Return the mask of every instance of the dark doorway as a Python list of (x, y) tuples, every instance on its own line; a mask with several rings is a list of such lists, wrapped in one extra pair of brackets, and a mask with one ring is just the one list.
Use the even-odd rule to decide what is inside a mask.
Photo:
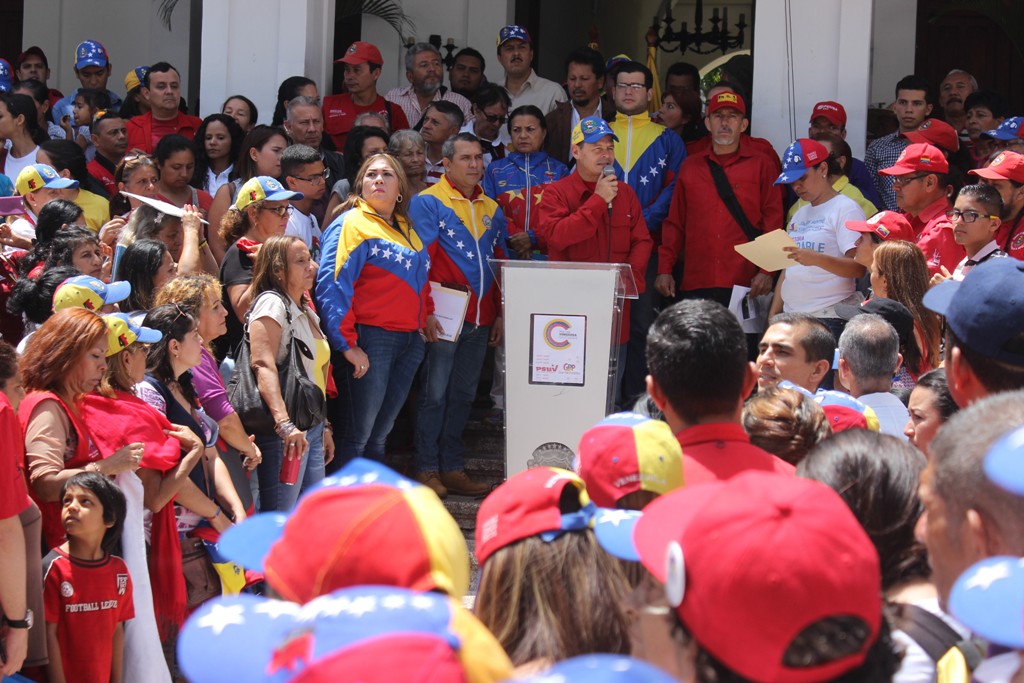
[[(1024, 40), (1024, 27), (1021, 23), (1020, 10), (1015, 3), (1002, 3), (1005, 16), (993, 17), (969, 8), (970, 2), (957, 3), (933, 0), (919, 0), (917, 17), (916, 72), (927, 79), (936, 89), (949, 71), (956, 68), (963, 69), (975, 76), (981, 88), (994, 90), (1009, 98), (1012, 112), (1024, 112), (1024, 90), (1018, 87), (1024, 77), (1024, 61), (1014, 42)], [(1011, 36), (1004, 27), (1008, 27), (1017, 35)], [(1001, 3), (991, 3), (992, 8)]]
[(24, 48), (23, 43), (24, 0), (4, 0), (0, 5), (0, 56), (8, 61), (13, 69), (17, 58)]
[[(354, 42), (361, 39), (361, 31), (362, 15), (358, 13), (354, 14), (349, 13), (352, 3), (341, 0), (336, 0), (335, 5), (336, 12), (332, 61), (343, 56), (346, 49)], [(344, 73), (343, 64), (334, 64), (333, 66), (330, 89), (323, 94), (336, 94), (345, 92), (344, 83)]]

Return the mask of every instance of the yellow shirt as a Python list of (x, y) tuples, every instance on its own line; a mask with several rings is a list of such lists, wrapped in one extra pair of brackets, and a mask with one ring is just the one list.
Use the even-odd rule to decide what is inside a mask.
[[(847, 176), (841, 176), (833, 185), (833, 189), (856, 202), (864, 212), (865, 216), (869, 217), (877, 213), (879, 209), (867, 199), (857, 187), (852, 184)], [(793, 216), (799, 208), (808, 204), (803, 200), (798, 200), (791, 208), (787, 216), (787, 226), (791, 221)]]
[(83, 209), (86, 221), (89, 228), (98, 233), (101, 228), (109, 219), (109, 202), (102, 197), (86, 190), (79, 190), (78, 194), (73, 201), (77, 205)]

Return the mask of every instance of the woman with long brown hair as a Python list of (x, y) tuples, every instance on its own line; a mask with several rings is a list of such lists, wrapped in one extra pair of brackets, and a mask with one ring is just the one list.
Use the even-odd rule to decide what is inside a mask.
[(928, 289), (930, 276), (925, 256), (914, 243), (888, 239), (874, 250), (871, 271), (872, 296), (889, 298), (899, 302), (909, 309), (914, 319), (913, 344), (908, 344), (904, 354), (904, 363), (896, 379), (901, 381), (893, 384), (911, 387), (922, 374), (937, 367), (941, 360), (939, 354), (940, 328), (939, 316), (923, 306), (923, 297)]

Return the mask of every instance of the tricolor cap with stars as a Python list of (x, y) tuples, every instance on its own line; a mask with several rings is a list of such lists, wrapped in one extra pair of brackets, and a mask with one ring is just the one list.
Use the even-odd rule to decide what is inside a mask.
[(571, 139), (572, 144), (576, 145), (584, 143), (593, 144), (608, 136), (617, 142), (618, 138), (604, 119), (599, 116), (590, 116), (582, 119), (573, 129)]
[(1024, 558), (1007, 556), (992, 556), (984, 559), (968, 568), (955, 582), (950, 594), (949, 606), (951, 614), (972, 632), (990, 643), (1017, 650), (1024, 650)]
[(232, 208), (241, 212), (251, 204), (260, 201), (301, 200), (305, 196), (301, 193), (289, 190), (273, 177), (265, 176), (256, 176), (245, 182), (239, 190), (239, 193)]
[(496, 683), (512, 676), (512, 664), (496, 639), (478, 619), (445, 595), (384, 586), (360, 586), (337, 590), (303, 605), (247, 594), (219, 597), (200, 606), (184, 624), (177, 643), (177, 655), (183, 671), (191, 683), (217, 683), (228, 680), (274, 683), (313, 683), (331, 681), (362, 681), (366, 683), (391, 683), (395, 681), (431, 681), (437, 683)]
[(660, 669), (642, 660), (630, 656), (610, 654), (590, 654), (562, 660), (540, 674), (523, 679), (518, 679), (519, 683), (676, 683), (676, 679)]
[(1019, 496), (1024, 494), (1024, 427), (1020, 427), (1004, 435), (992, 445), (986, 455), (984, 462), (984, 470), (989, 479), (1001, 487)]
[(85, 40), (76, 47), (75, 56), (75, 68), (79, 70), (91, 66), (104, 67), (108, 66), (109, 62), (108, 56), (106, 51), (102, 44), (94, 40)]
[(134, 68), (127, 73), (124, 79), (124, 84), (127, 92), (131, 92), (136, 88), (142, 86), (150, 68), (149, 66), (143, 65)]
[(980, 134), (980, 137), (1005, 141), (1013, 140), (1019, 138), (1024, 138), (1024, 117), (1017, 116), (1008, 118), (995, 129), (986, 131)]
[(54, 168), (48, 165), (36, 163), (25, 167), (19, 172), (15, 182), (16, 193), (21, 196), (44, 189), (56, 189), (77, 188), (79, 184), (76, 180), (61, 177)]
[(0, 93), (10, 92), (12, 85), (12, 69), (10, 63), (5, 59), (0, 58)]
[(521, 26), (517, 25), (509, 25), (500, 29), (497, 39), (496, 45), (500, 48), (504, 43), (510, 40), (520, 40), (526, 43), (532, 43), (531, 37), (527, 30)]
[(785, 151), (783, 158), (782, 172), (775, 181), (775, 185), (792, 183), (802, 178), (812, 168), (827, 160), (829, 154), (827, 149), (817, 141), (805, 138), (801, 138), (793, 142)]
[(637, 511), (599, 508), (590, 499), (584, 482), (575, 472), (553, 467), (535, 467), (514, 475), (489, 494), (479, 508), (475, 533), (475, 550), (478, 562), (481, 566), (496, 552), (523, 539), (536, 536), (549, 543), (567, 533), (593, 531), (599, 544), (609, 553), (621, 559), (636, 561), (638, 557), (630, 536), (633, 525), (643, 513)]
[(156, 343), (162, 339), (163, 334), (158, 330), (143, 326), (140, 321), (132, 319), (127, 313), (113, 313), (102, 316), (107, 329), (107, 336), (108, 348), (105, 356), (109, 357), (119, 353), (137, 341), (143, 343)]
[[(869, 406), (846, 393), (833, 390), (820, 390), (816, 393), (812, 393), (806, 389), (787, 380), (779, 382), (779, 387), (792, 389), (812, 398), (821, 406), (824, 413), (834, 434), (844, 430), (854, 428), (865, 429), (876, 432), (880, 430), (880, 423), (874, 410)], [(832, 368), (837, 368), (838, 352)]]
[(66, 280), (58, 286), (54, 293), (53, 302), (53, 311), (55, 312), (68, 308), (78, 307), (87, 309), (98, 313), (104, 305), (113, 304), (124, 300), (130, 295), (131, 289), (130, 283), (126, 281), (117, 281), (107, 284), (94, 277), (86, 275), (79, 275)]
[(576, 470), (586, 484), (587, 492), (596, 505), (613, 509), (621, 498), (637, 491), (648, 491), (661, 495), (684, 485), (681, 446), (666, 423), (633, 413), (624, 413), (610, 415), (584, 433), (579, 444)]
[(291, 513), (261, 513), (225, 531), (218, 545), (223, 555), (244, 567), (263, 572), (268, 582), (281, 597), (303, 603), (341, 588), (358, 585), (389, 585), (424, 591), (437, 590), (460, 599), (469, 588), (469, 567), (467, 546), (458, 525), (433, 491), (398, 474), (383, 464), (358, 457), (303, 495)]

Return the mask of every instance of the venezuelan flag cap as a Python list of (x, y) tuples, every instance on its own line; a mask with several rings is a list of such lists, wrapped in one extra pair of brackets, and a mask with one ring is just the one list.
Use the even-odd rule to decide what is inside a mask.
[(274, 201), (294, 199), (299, 200), (304, 198), (303, 193), (287, 190), (277, 179), (267, 176), (256, 176), (244, 183), (240, 189), (233, 208), (239, 211), (243, 210), (249, 205), (258, 201)]
[(969, 568), (957, 579), (951, 591), (949, 602), (950, 613), (973, 633), (993, 644), (1017, 650), (1024, 649), (1024, 559), (1012, 556), (993, 556), (980, 561)]
[(579, 444), (577, 471), (585, 483), (590, 497), (598, 506), (614, 508), (621, 498), (636, 491), (649, 491), (661, 495), (684, 485), (682, 451), (678, 441), (666, 423), (633, 413), (619, 413), (608, 416), (584, 434)]
[(128, 315), (124, 313), (115, 313), (102, 316), (107, 329), (108, 350), (105, 356), (109, 357), (115, 355), (137, 341), (144, 343), (154, 343), (160, 341), (163, 336), (162, 332), (148, 327), (142, 326), (140, 321), (134, 320)]
[(269, 513), (259, 514), (230, 529), (221, 537), (220, 550), (228, 558), (249, 569), (263, 571), (270, 585), (284, 598), (302, 603), (341, 588), (359, 585), (388, 585), (423, 591), (436, 590), (460, 599), (467, 592), (469, 583), (468, 550), (459, 527), (437, 496), (429, 489), (395, 473), (383, 464), (358, 458), (305, 494), (291, 514)]
[(51, 166), (43, 164), (32, 164), (22, 169), (18, 175), (15, 183), (17, 194), (23, 196), (45, 188), (54, 189), (77, 188), (79, 184), (76, 180), (61, 177)]
[(54, 312), (67, 308), (79, 307), (84, 308), (97, 312), (105, 305), (116, 303), (126, 299), (132, 290), (129, 283), (125, 281), (117, 281), (106, 284), (94, 277), (86, 275), (79, 275), (66, 280), (54, 291), (53, 308)]
[(246, 594), (218, 598), (204, 604), (186, 622), (178, 639), (177, 652), (183, 671), (192, 683), (217, 683), (228, 680), (281, 683), (294, 682), (361, 681), (367, 683), (391, 683), (395, 681), (430, 681), (434, 683), (490, 683), (509, 679), (513, 666), (495, 638), (481, 622), (447, 596), (387, 586), (357, 586), (327, 594), (303, 605)]

